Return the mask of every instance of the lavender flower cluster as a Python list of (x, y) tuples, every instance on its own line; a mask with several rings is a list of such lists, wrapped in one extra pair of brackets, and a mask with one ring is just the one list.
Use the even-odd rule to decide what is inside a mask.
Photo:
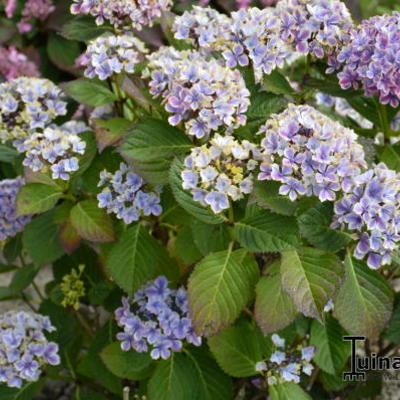
[(32, 20), (44, 21), (54, 12), (56, 8), (54, 5), (52, 0), (28, 0), (25, 4), (21, 12), (22, 18), (17, 25), (20, 33), (25, 33), (29, 32), (33, 29)]
[(58, 345), (53, 342), (49, 342), (46, 338), (45, 333), (55, 331), (48, 317), (37, 314), (22, 312), (8, 312), (0, 316), (0, 382), (4, 382), (7, 386), (20, 388), (24, 381), (33, 382), (37, 381), (41, 373), (41, 369), (47, 364), (56, 365), (60, 364), (60, 358), (58, 354)]
[(237, 12), (233, 12), (230, 17), (221, 14), (210, 8), (195, 7), (176, 19), (173, 27), (175, 38), (189, 41), (203, 52), (216, 51), (221, 51), (228, 67), (245, 66), (252, 62), (256, 80), (260, 81), (264, 74), (270, 74), (272, 70), (293, 59), (298, 53), (313, 54), (320, 58), (333, 52), (340, 43), (347, 41), (347, 33), (352, 25), (351, 15), (344, 4), (338, 0), (281, 0), (275, 8), (266, 8), (262, 10), (255, 8), (243, 8)]
[(0, 46), (0, 77), (2, 76), (8, 81), (22, 76), (37, 77), (39, 76), (39, 72), (38, 67), (35, 63), (28, 59), (26, 55), (18, 51), (15, 46), (4, 47)]
[(286, 110), (280, 114), (274, 115), (261, 129), (259, 133), (264, 133), (265, 137), (260, 145), (263, 150), (263, 161), (260, 167), (261, 172), (258, 176), (258, 180), (274, 180), (282, 183), (279, 190), (280, 194), (289, 196), (292, 201), (301, 196), (316, 196), (322, 201), (335, 201), (336, 193), (341, 190), (347, 191), (351, 186), (352, 178), (360, 174), (362, 168), (366, 167), (363, 148), (357, 141), (357, 136), (355, 132), (330, 119), (310, 106), (297, 106), (290, 104)]
[(31, 217), (27, 215), (21, 216), (17, 216), (16, 211), (16, 197), (20, 189), (24, 182), (23, 178), (18, 178), (14, 179), (0, 180), (0, 241), (3, 241), (10, 237), (14, 236), (18, 233), (23, 230), (24, 226), (30, 221)]
[(144, 43), (132, 35), (125, 34), (123, 35), (113, 35), (100, 37), (90, 42), (86, 51), (79, 59), (81, 65), (86, 67), (84, 74), (87, 77), (92, 79), (97, 76), (100, 80), (105, 80), (114, 74), (118, 74), (123, 71), (129, 74), (135, 72), (135, 66), (143, 59), (143, 55), (147, 52)]
[(102, 192), (97, 196), (99, 208), (106, 208), (108, 213), (112, 213), (116, 214), (117, 218), (121, 219), (127, 224), (137, 221), (143, 215), (147, 216), (152, 215), (159, 216), (162, 212), (162, 208), (160, 204), (160, 194), (162, 189), (160, 185), (153, 189), (147, 184), (144, 181), (138, 174), (134, 173), (133, 169), (125, 164), (121, 162), (120, 169), (113, 174), (105, 170), (101, 172), (98, 186), (105, 186)]
[(223, 127), (231, 130), (247, 123), (245, 114), (250, 104), (249, 98), (250, 94), (245, 85), (244, 79), (238, 70), (232, 70), (224, 66), (214, 58), (203, 57), (199, 52), (185, 51), (180, 52), (170, 47), (164, 47), (148, 57), (151, 74), (150, 91), (155, 97), (162, 96), (167, 111), (173, 114), (169, 119), (171, 126), (184, 122), (188, 134), (199, 138), (208, 137), (211, 132)]
[(336, 228), (340, 227), (355, 231), (359, 241), (353, 255), (359, 259), (367, 258), (368, 266), (375, 269), (391, 262), (391, 254), (398, 246), (400, 239), (400, 174), (387, 168), (386, 164), (380, 163), (373, 168), (354, 178), (351, 186), (339, 201), (334, 204), (335, 215), (332, 227)]
[(0, 141), (4, 142), (11, 139), (22, 139), (28, 136), (33, 132), (39, 129), (43, 129), (50, 124), (52, 120), (58, 116), (67, 114), (66, 103), (61, 98), (61, 90), (49, 80), (36, 78), (19, 77), (9, 82), (0, 84)]
[(251, 193), (253, 186), (253, 173), (258, 164), (259, 156), (259, 151), (255, 145), (245, 140), (241, 143), (230, 136), (223, 136), (216, 134), (208, 143), (200, 147), (193, 148), (190, 155), (185, 160), (185, 169), (181, 172), (182, 182), (182, 187), (186, 190), (190, 190), (195, 200), (206, 206), (210, 206), (214, 213), (219, 213), (230, 206), (229, 199), (236, 200), (243, 198), (245, 194)]
[(71, 14), (78, 14), (91, 15), (96, 17), (96, 22), (99, 26), (108, 20), (116, 28), (122, 28), (126, 25), (131, 25), (134, 29), (141, 30), (143, 26), (153, 26), (155, 20), (161, 16), (163, 12), (169, 10), (172, 5), (172, 0), (74, 0), (71, 9)]
[(139, 352), (146, 352), (151, 350), (150, 355), (153, 359), (168, 359), (172, 352), (180, 351), (185, 340), (196, 346), (201, 346), (201, 338), (195, 334), (188, 311), (187, 293), (184, 288), (173, 290), (168, 288), (168, 281), (165, 277), (160, 276), (137, 291), (132, 301), (126, 298), (122, 299), (123, 306), (115, 311), (117, 323), (124, 331), (117, 334), (117, 339), (122, 341), (121, 346), (122, 350), (127, 351), (132, 348)]
[(34, 132), (29, 136), (23, 139), (18, 139), (14, 141), (14, 145), (20, 153), (25, 153), (24, 166), (29, 167), (32, 171), (46, 173), (50, 167), (53, 179), (70, 180), (70, 173), (79, 170), (79, 161), (77, 156), (85, 154), (86, 142), (80, 138), (79, 134), (89, 129), (84, 123), (75, 121), (69, 121), (61, 126), (51, 125), (47, 127), (41, 132)]
[(293, 349), (285, 349), (285, 340), (276, 334), (273, 334), (272, 339), (273, 343), (277, 349), (270, 357), (269, 360), (258, 362), (255, 367), (256, 371), (257, 371), (264, 375), (267, 381), (268, 385), (272, 385), (280, 383), (289, 382), (300, 383), (300, 376), (302, 372), (310, 376), (314, 368), (310, 362), (314, 356), (315, 350), (314, 346), (303, 347), (300, 345)]
[(400, 77), (399, 73), (400, 63), (399, 55), (400, 49), (400, 13), (395, 11), (392, 15), (376, 16), (362, 22), (358, 27), (351, 30), (349, 43), (340, 49), (336, 57), (330, 57), (329, 62), (331, 66), (327, 72), (332, 72), (336, 69), (343, 69), (338, 73), (339, 83), (344, 90), (351, 87), (358, 88), (361, 84), (366, 96), (379, 95), (380, 102), (395, 107), (399, 106), (400, 92)]

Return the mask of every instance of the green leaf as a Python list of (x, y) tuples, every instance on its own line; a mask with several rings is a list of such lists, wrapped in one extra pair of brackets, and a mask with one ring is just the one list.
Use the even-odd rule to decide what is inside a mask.
[(233, 251), (231, 245), (228, 250), (208, 255), (198, 263), (189, 279), (188, 290), (189, 305), (194, 326), (197, 333), (209, 336), (215, 334), (235, 321), (242, 309), (252, 297), (254, 288), (259, 276), (259, 272), (257, 264), (252, 256), (242, 249)]
[(189, 359), (183, 354), (174, 352), (168, 360), (163, 360), (159, 362), (155, 371), (148, 383), (148, 397), (152, 400), (179, 400), (196, 399), (196, 395), (198, 392), (198, 384), (193, 366)]
[(193, 239), (197, 247), (204, 256), (209, 254), (209, 253), (221, 251), (227, 248), (229, 244), (230, 239), (230, 235), (228, 230), (228, 226), (225, 224), (210, 225), (203, 222), (197, 219), (193, 218), (191, 226), (192, 230)]
[(336, 319), (327, 314), (324, 326), (314, 319), (311, 325), (311, 333), (310, 344), (316, 346), (316, 351), (313, 360), (321, 369), (328, 373), (333, 375), (338, 374), (342, 371), (350, 354), (350, 349), (349, 342), (343, 340), (343, 336), (347, 335), (346, 332), (341, 326)]
[(202, 255), (196, 245), (193, 239), (192, 229), (188, 226), (186, 226), (180, 229), (176, 237), (175, 244), (175, 248), (177, 252), (179, 257), (182, 258), (186, 265), (190, 265), (196, 262), (202, 258)]
[(104, 210), (99, 208), (96, 200), (84, 200), (74, 206), (71, 211), (70, 216), (70, 220), (73, 227), (79, 235), (84, 239), (95, 242), (110, 242), (115, 240), (115, 236), (113, 222), (110, 216)]
[(394, 308), (393, 313), (390, 320), (384, 333), (384, 337), (388, 340), (395, 343), (400, 343), (400, 301), (397, 300), (397, 303)]
[(339, 291), (335, 301), (335, 313), (340, 323), (350, 334), (357, 335), (362, 335), (372, 339), (377, 338), (389, 320), (391, 315), (393, 304), (393, 293), (390, 287), (383, 277), (376, 271), (369, 269), (367, 265), (363, 262), (354, 259), (348, 253), (345, 260), (345, 280)]
[(80, 44), (76, 41), (69, 39), (64, 38), (58, 34), (50, 31), (49, 37), (47, 43), (47, 52), (51, 61), (58, 67), (62, 69), (67, 69), (73, 67), (77, 58), (78, 58), (81, 53)]
[(66, 93), (76, 101), (90, 106), (96, 107), (116, 101), (117, 99), (116, 95), (112, 92), (103, 84), (97, 81), (85, 79), (80, 79), (69, 82), (65, 85), (65, 89)]
[(245, 219), (235, 224), (235, 230), (239, 243), (248, 250), (255, 252), (274, 252), (288, 250), (293, 250), (299, 246), (299, 235), (296, 218), (274, 214), (266, 210), (263, 210), (255, 215)]
[(101, 153), (106, 147), (117, 144), (121, 140), (123, 136), (127, 131), (130, 125), (131, 125), (131, 121), (123, 118), (118, 117), (105, 120), (99, 119), (95, 119), (96, 129), (95, 127), (96, 140)]
[(351, 240), (351, 236), (343, 232), (329, 228), (333, 218), (333, 204), (326, 202), (319, 204), (314, 208), (308, 210), (308, 211), (301, 215), (298, 221), (301, 234), (313, 245), (323, 250), (335, 252), (346, 246)]
[(281, 286), (281, 277), (279, 273), (275, 275), (261, 278), (256, 287), (255, 316), (256, 320), (264, 335), (281, 330), (290, 324), (296, 317), (298, 313), (289, 295), (284, 292)]
[(17, 270), (14, 275), (9, 286), (11, 291), (16, 294), (20, 294), (24, 290), (32, 283), (38, 272), (38, 269), (33, 265), (27, 265)]
[(106, 25), (98, 26), (95, 22), (94, 18), (90, 16), (80, 16), (72, 19), (68, 22), (62, 27), (62, 35), (66, 38), (70, 40), (76, 40), (84, 42), (92, 40), (103, 34), (103, 33), (112, 31), (112, 28)]
[(5, 145), (0, 145), (0, 162), (11, 163), (13, 163), (18, 156), (18, 152), (12, 148)]
[(388, 167), (388, 168), (392, 169), (396, 171), (400, 171), (400, 143), (398, 143), (393, 145), (387, 144), (386, 143), (383, 149), (383, 150), (380, 154), (380, 160), (385, 163)]
[(286, 382), (269, 386), (269, 393), (271, 400), (312, 400), (312, 398), (298, 385), (292, 382)]
[(22, 215), (40, 213), (47, 211), (55, 206), (62, 194), (61, 190), (56, 187), (40, 183), (30, 183), (21, 187), (17, 196), (16, 205), (18, 215)]
[(19, 233), (8, 241), (6, 243), (2, 250), (3, 255), (8, 263), (10, 264), (14, 262), (21, 252), (22, 250), (22, 233)]
[(294, 90), (290, 84), (287, 80), (279, 71), (275, 69), (269, 75), (265, 75), (263, 81), (263, 88), (268, 91), (278, 94), (293, 94)]
[(40, 381), (36, 382), (30, 382), (26, 383), (21, 389), (10, 388), (6, 386), (0, 386), (0, 396), (1, 400), (32, 400), (38, 393), (43, 387), (44, 381)]
[(120, 150), (121, 154), (126, 158), (132, 160), (137, 160), (141, 162), (163, 159), (171, 159), (176, 155), (189, 152), (193, 145), (187, 135), (182, 131), (173, 127), (164, 121), (155, 119), (146, 119), (137, 124), (126, 136)]
[(343, 270), (341, 262), (335, 255), (312, 248), (302, 248), (297, 251), (282, 252), (281, 271), (283, 288), (292, 298), (298, 311), (302, 312), (306, 316), (315, 318), (322, 322), (324, 318), (323, 308), (336, 292), (340, 284)]
[(256, 363), (263, 360), (269, 350), (263, 337), (257, 326), (246, 322), (227, 328), (217, 335), (208, 339), (208, 343), (211, 351), (220, 367), (228, 374), (234, 377), (246, 377), (253, 376), (257, 374), (255, 370)]
[(44, 214), (36, 217), (27, 225), (25, 227), (23, 234), (23, 247), (28, 253), (32, 260), (37, 264), (51, 263), (63, 255), (64, 251), (58, 238), (59, 227), (53, 222), (54, 210), (50, 210)]
[(233, 390), (231, 378), (224, 373), (213, 358), (212, 358), (210, 353), (202, 348), (196, 348), (194, 347), (186, 353), (193, 365), (194, 370), (199, 392), (197, 398), (200, 400), (231, 400), (233, 397)]
[(257, 202), (261, 207), (267, 208), (276, 213), (279, 214), (291, 216), (295, 213), (298, 207), (297, 203), (291, 201), (286, 197), (279, 194), (280, 183), (273, 181), (259, 181), (257, 180), (255, 184), (254, 190), (254, 194)]
[(141, 224), (137, 224), (124, 232), (116, 244), (114, 244), (107, 258), (107, 267), (114, 281), (129, 294), (133, 294), (138, 289), (149, 280), (156, 277), (159, 272), (162, 272), (163, 267), (166, 268), (171, 262), (165, 250), (147, 231)]
[(221, 215), (214, 214), (210, 209), (203, 206), (198, 202), (194, 201), (191, 192), (182, 188), (182, 183), (181, 172), (184, 168), (183, 167), (183, 160), (176, 157), (171, 166), (169, 179), (172, 191), (176, 200), (182, 208), (195, 217), (203, 222), (207, 224), (218, 224), (224, 222), (225, 218)]
[(153, 361), (148, 353), (139, 353), (131, 349), (130, 351), (122, 351), (119, 341), (106, 346), (100, 353), (100, 357), (108, 369), (119, 378), (133, 380), (140, 380), (146, 378), (151, 374)]

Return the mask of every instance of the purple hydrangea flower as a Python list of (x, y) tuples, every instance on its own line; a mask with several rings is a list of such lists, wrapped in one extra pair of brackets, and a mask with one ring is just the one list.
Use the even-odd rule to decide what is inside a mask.
[(140, 220), (141, 215), (147, 216), (152, 215), (159, 216), (162, 212), (162, 208), (160, 204), (160, 194), (163, 187), (157, 186), (152, 190), (138, 174), (134, 173), (133, 169), (122, 162), (119, 170), (112, 174), (105, 170), (100, 175), (100, 180), (98, 186), (105, 188), (97, 196), (99, 208), (106, 208), (108, 213), (115, 213), (118, 219), (122, 219), (127, 224)]
[(161, 276), (139, 289), (131, 300), (122, 298), (123, 307), (117, 309), (115, 314), (118, 325), (124, 330), (117, 334), (117, 339), (121, 341), (121, 347), (124, 352), (132, 348), (139, 352), (150, 352), (150, 356), (154, 359), (168, 359), (172, 352), (181, 351), (184, 340), (196, 346), (201, 346), (201, 338), (195, 334), (188, 311), (186, 291), (182, 288), (175, 290), (169, 289), (166, 277)]
[(0, 181), (0, 241), (6, 240), (7, 238), (15, 236), (18, 232), (22, 231), (24, 227), (31, 219), (30, 215), (17, 216), (16, 211), (16, 198), (19, 191), (24, 182), (23, 178), (18, 178), (14, 179), (8, 179)]
[(24, 381), (33, 382), (37, 381), (41, 375), (41, 370), (46, 364), (55, 365), (60, 365), (60, 358), (58, 352), (58, 345), (53, 342), (48, 342), (45, 336), (45, 332), (51, 332), (55, 330), (47, 317), (37, 314), (11, 311), (0, 316), (0, 382), (5, 383), (7, 386), (20, 388)]
[(261, 144), (263, 161), (260, 167), (261, 171), (258, 176), (258, 180), (274, 180), (282, 183), (279, 190), (280, 194), (289, 196), (292, 201), (302, 196), (318, 196), (321, 201), (335, 201), (337, 191), (346, 190), (348, 180), (359, 174), (366, 165), (362, 146), (357, 143), (357, 135), (351, 130), (330, 119), (310, 106), (296, 106), (292, 104), (283, 112), (274, 116), (261, 128), (260, 132), (266, 135)]
[(359, 259), (366, 259), (369, 267), (375, 269), (391, 262), (391, 254), (398, 246), (400, 239), (400, 222), (398, 217), (400, 208), (400, 175), (394, 171), (388, 169), (386, 165), (382, 163), (364, 173), (354, 177), (347, 191), (335, 204), (335, 215), (332, 227), (355, 231), (358, 238), (358, 243), (354, 251), (354, 256)]
[(241, 199), (247, 194), (251, 193), (253, 186), (253, 178), (252, 174), (258, 163), (259, 157), (259, 152), (256, 146), (245, 140), (241, 142), (237, 141), (231, 136), (223, 136), (216, 134), (208, 143), (200, 147), (193, 148), (191, 153), (185, 160), (185, 169), (181, 172), (182, 182), (182, 187), (192, 193), (194, 200), (199, 202), (206, 206), (210, 206), (214, 213), (219, 213), (230, 207), (229, 199), (235, 201)]
[(378, 95), (381, 103), (397, 107), (400, 99), (400, 77), (398, 71), (400, 67), (400, 59), (398, 55), (400, 51), (400, 12), (395, 12), (391, 15), (376, 16), (364, 21), (358, 26), (350, 31), (350, 39), (347, 45), (341, 48), (336, 55), (331, 57), (329, 72), (339, 69), (338, 77), (340, 85), (344, 89), (352, 87), (357, 88), (361, 86), (367, 96)]

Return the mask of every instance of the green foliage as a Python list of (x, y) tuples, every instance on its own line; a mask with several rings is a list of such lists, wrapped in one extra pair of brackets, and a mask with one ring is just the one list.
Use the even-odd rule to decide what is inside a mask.
[(86, 104), (95, 107), (110, 103), (117, 100), (116, 95), (107, 88), (104, 84), (86, 79), (79, 79), (68, 83), (65, 88), (66, 93), (72, 98), (79, 103)]
[(22, 187), (18, 194), (17, 201), (17, 213), (20, 215), (42, 213), (53, 208), (61, 197), (62, 193), (57, 187), (39, 183), (30, 183)]
[(197, 333), (210, 336), (215, 334), (225, 327), (233, 323), (253, 295), (253, 291), (259, 275), (257, 265), (253, 257), (243, 249), (234, 251), (231, 244), (229, 249), (221, 252), (213, 253), (207, 256), (197, 264), (189, 280), (188, 291), (189, 305), (194, 326)]

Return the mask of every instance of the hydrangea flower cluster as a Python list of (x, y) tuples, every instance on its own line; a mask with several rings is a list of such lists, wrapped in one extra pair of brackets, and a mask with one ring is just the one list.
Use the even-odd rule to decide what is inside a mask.
[(359, 259), (367, 259), (368, 266), (375, 269), (391, 262), (391, 253), (398, 248), (398, 243), (400, 239), (400, 174), (387, 168), (385, 164), (381, 163), (359, 176), (354, 177), (352, 186), (347, 191), (340, 200), (335, 203), (335, 215), (332, 227), (336, 228), (341, 227), (355, 232), (359, 240), (354, 252), (354, 256)]
[(89, 129), (84, 123), (75, 121), (69, 121), (61, 126), (51, 125), (47, 127), (41, 132), (34, 132), (26, 138), (14, 140), (14, 145), (20, 153), (25, 153), (24, 166), (28, 167), (33, 171), (39, 171), (46, 173), (50, 167), (53, 179), (70, 180), (70, 173), (79, 170), (79, 161), (77, 156), (85, 154), (86, 142), (82, 140), (79, 134)]
[(176, 38), (190, 41), (203, 51), (221, 51), (227, 65), (231, 67), (248, 65), (251, 59), (257, 81), (261, 80), (263, 74), (270, 74), (273, 69), (283, 66), (284, 61), (288, 62), (295, 57), (297, 53), (310, 53), (320, 58), (327, 54), (330, 55), (340, 43), (347, 40), (347, 33), (352, 25), (351, 16), (344, 3), (338, 0), (281, 0), (275, 8), (266, 8), (261, 10), (257, 8), (243, 8), (237, 12), (233, 12), (230, 17), (221, 14), (210, 8), (195, 7), (176, 19), (173, 28)]
[(84, 74), (87, 77), (92, 79), (97, 76), (100, 80), (105, 80), (114, 74), (118, 74), (124, 71), (129, 74), (135, 72), (135, 66), (142, 60), (143, 56), (147, 51), (143, 42), (131, 35), (126, 34), (124, 35), (117, 35), (103, 36), (91, 41), (84, 55), (79, 59), (81, 65), (86, 67)]
[(49, 80), (36, 78), (19, 77), (9, 82), (0, 84), (0, 141), (4, 142), (11, 139), (21, 139), (27, 137), (34, 131), (45, 128), (52, 120), (61, 115), (65, 115), (67, 111), (66, 104), (61, 98), (61, 90)]
[(341, 190), (347, 191), (351, 186), (352, 178), (360, 173), (362, 168), (366, 167), (364, 152), (362, 146), (357, 143), (357, 136), (355, 132), (330, 119), (310, 106), (297, 106), (290, 104), (288, 108), (280, 114), (275, 115), (259, 130), (266, 135), (261, 144), (263, 151), (263, 162), (260, 166), (261, 172), (258, 176), (258, 180), (274, 180), (282, 183), (279, 190), (280, 194), (289, 196), (292, 201), (296, 200), (299, 196), (316, 196), (322, 201), (335, 201), (336, 193)]
[(25, 4), (23, 9), (21, 13), (22, 17), (21, 21), (18, 24), (18, 30), (22, 33), (30, 32), (32, 29), (32, 20), (44, 21), (55, 11), (55, 7), (52, 0), (28, 0)]
[(315, 97), (318, 105), (321, 105), (334, 108), (335, 112), (339, 115), (343, 117), (348, 117), (357, 122), (360, 127), (366, 129), (372, 129), (374, 124), (365, 118), (352, 107), (346, 99), (329, 95), (324, 93), (318, 92)]
[(134, 29), (141, 30), (143, 26), (153, 26), (155, 20), (161, 16), (162, 12), (169, 10), (172, 6), (172, 0), (74, 0), (71, 9), (71, 14), (78, 14), (91, 15), (96, 17), (96, 23), (99, 25), (103, 24), (105, 20), (109, 21), (116, 28), (120, 28), (129, 23)]
[(18, 51), (14, 46), (4, 47), (0, 46), (0, 76), (2, 76), (8, 81), (18, 77), (24, 76), (31, 77), (39, 77), (39, 71), (37, 65), (28, 59), (26, 55)]
[(268, 385), (272, 385), (280, 383), (289, 382), (299, 383), (301, 373), (304, 373), (310, 376), (314, 368), (310, 362), (314, 356), (315, 350), (314, 346), (303, 347), (300, 345), (295, 348), (290, 348), (285, 350), (285, 340), (276, 334), (273, 334), (272, 339), (273, 343), (277, 349), (270, 357), (269, 360), (258, 362), (255, 367), (256, 371), (262, 373), (266, 378)]
[(10, 237), (15, 236), (18, 232), (22, 231), (25, 225), (30, 221), (31, 217), (27, 215), (21, 216), (16, 216), (16, 197), (20, 189), (24, 182), (23, 178), (18, 178), (14, 179), (0, 180), (0, 241), (3, 241)]
[(162, 208), (160, 204), (160, 195), (162, 187), (158, 186), (153, 189), (137, 174), (133, 170), (132, 168), (121, 162), (119, 170), (113, 174), (105, 170), (101, 172), (98, 187), (105, 186), (102, 192), (97, 196), (99, 208), (106, 208), (107, 212), (116, 214), (117, 218), (122, 220), (127, 224), (137, 221), (143, 215), (147, 216), (152, 215), (159, 216), (162, 212)]
[(195, 334), (188, 310), (187, 292), (184, 288), (173, 290), (168, 288), (168, 281), (165, 277), (161, 276), (147, 284), (135, 293), (133, 300), (122, 298), (123, 307), (117, 309), (115, 314), (118, 325), (124, 330), (117, 334), (117, 339), (121, 341), (121, 347), (123, 351), (128, 351), (132, 348), (139, 352), (147, 352), (151, 350), (150, 355), (153, 359), (168, 359), (172, 352), (181, 351), (184, 340), (196, 346), (201, 346), (201, 338)]
[(45, 333), (55, 331), (48, 317), (37, 314), (11, 311), (0, 316), (0, 382), (6, 383), (7, 386), (21, 388), (23, 381), (34, 382), (38, 380), (43, 366), (47, 364), (54, 365), (60, 364), (60, 358), (58, 352), (58, 345), (53, 342), (49, 342), (46, 338)]
[(167, 120), (172, 126), (184, 122), (188, 134), (200, 138), (206, 137), (212, 132), (221, 127), (233, 129), (246, 123), (245, 113), (250, 103), (249, 99), (250, 93), (247, 89), (243, 78), (238, 70), (232, 70), (222, 65), (216, 59), (203, 57), (199, 52), (185, 51), (180, 52), (170, 47), (165, 47), (149, 56), (151, 73), (150, 91), (155, 97), (162, 96), (164, 100), (166, 110), (174, 115)]
[(257, 147), (253, 144), (245, 140), (241, 143), (230, 136), (223, 136), (216, 134), (208, 143), (200, 147), (193, 148), (190, 155), (185, 160), (185, 168), (181, 173), (182, 181), (182, 185), (185, 190), (190, 190), (195, 200), (206, 206), (210, 206), (214, 213), (219, 213), (230, 206), (229, 199), (236, 200), (243, 198), (245, 194), (251, 193), (253, 186), (253, 172), (257, 166), (260, 157)]
[(331, 66), (327, 72), (332, 72), (336, 69), (343, 69), (338, 73), (339, 83), (344, 90), (351, 87), (358, 88), (361, 84), (366, 96), (378, 95), (381, 103), (397, 107), (400, 99), (400, 60), (398, 56), (400, 49), (400, 13), (395, 11), (392, 15), (376, 16), (364, 21), (358, 27), (351, 30), (349, 43), (338, 52), (337, 57), (331, 57), (329, 61)]

